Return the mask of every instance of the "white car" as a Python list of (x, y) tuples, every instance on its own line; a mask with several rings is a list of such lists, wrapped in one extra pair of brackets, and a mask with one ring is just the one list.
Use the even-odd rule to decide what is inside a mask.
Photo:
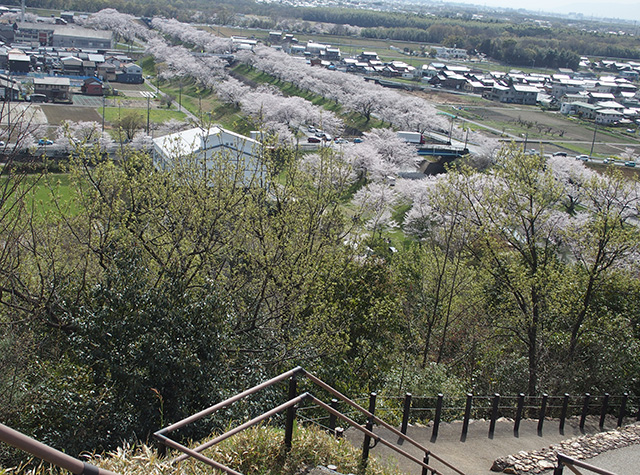
[(579, 155), (574, 158), (577, 160), (586, 162), (589, 161), (589, 156), (587, 155)]

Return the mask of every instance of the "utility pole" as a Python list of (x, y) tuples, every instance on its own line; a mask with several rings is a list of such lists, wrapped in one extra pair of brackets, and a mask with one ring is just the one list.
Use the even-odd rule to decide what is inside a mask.
[(104, 132), (105, 126), (105, 99), (104, 92), (103, 90), (102, 103), (102, 132)]
[(150, 100), (151, 92), (148, 92), (147, 95), (147, 119), (146, 134), (149, 135), (150, 125)]
[(592, 158), (593, 154), (594, 147), (596, 136), (598, 125), (597, 118), (595, 121), (595, 126), (594, 131), (589, 158)]

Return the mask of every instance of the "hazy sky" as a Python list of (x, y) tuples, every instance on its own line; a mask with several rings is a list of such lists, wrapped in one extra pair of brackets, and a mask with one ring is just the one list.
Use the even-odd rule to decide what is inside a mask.
[(567, 13), (574, 12), (581, 13), (588, 17), (593, 15), (601, 17), (614, 18), (618, 18), (630, 20), (640, 20), (640, 0), (613, 0), (610, 2), (604, 1), (582, 0), (469, 0), (463, 0), (464, 3), (491, 6), (496, 6), (508, 8), (523, 8), (534, 11), (545, 11), (561, 13)]

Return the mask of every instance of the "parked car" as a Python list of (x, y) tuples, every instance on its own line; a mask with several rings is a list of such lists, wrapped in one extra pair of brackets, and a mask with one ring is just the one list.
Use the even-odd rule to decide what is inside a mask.
[(634, 129), (628, 128), (630, 129), (626, 129), (627, 134), (628, 133), (631, 133), (632, 134), (636, 132), (636, 130)]
[(579, 155), (574, 158), (577, 160), (586, 162), (589, 161), (589, 156), (587, 155)]
[(310, 125), (309, 127), (308, 125), (308, 131), (311, 132), (315, 132), (316, 130), (314, 126)]
[(39, 139), (37, 143), (40, 146), (48, 145), (52, 145), (55, 143), (51, 140), (47, 139)]
[(355, 138), (353, 141), (353, 143), (362, 143), (363, 141), (363, 139), (359, 138)]
[(321, 139), (317, 137), (311, 136), (307, 139), (308, 143), (320, 143), (321, 141)]
[(557, 157), (567, 157), (567, 153), (565, 152), (559, 151), (552, 154), (554, 155), (552, 156)]
[(636, 167), (636, 162), (634, 161), (625, 161), (624, 165), (628, 167)]
[(337, 144), (342, 144), (349, 143), (349, 140), (345, 139), (341, 137), (338, 137), (334, 139), (334, 142)]
[(603, 160), (603, 164), (608, 164), (615, 163), (616, 159), (613, 157), (608, 157), (604, 159)]

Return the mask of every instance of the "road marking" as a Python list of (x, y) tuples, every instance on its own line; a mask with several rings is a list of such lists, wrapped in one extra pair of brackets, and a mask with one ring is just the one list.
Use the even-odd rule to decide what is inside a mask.
[(151, 98), (155, 98), (155, 94), (153, 92), (147, 91), (140, 91), (141, 96), (144, 97)]

